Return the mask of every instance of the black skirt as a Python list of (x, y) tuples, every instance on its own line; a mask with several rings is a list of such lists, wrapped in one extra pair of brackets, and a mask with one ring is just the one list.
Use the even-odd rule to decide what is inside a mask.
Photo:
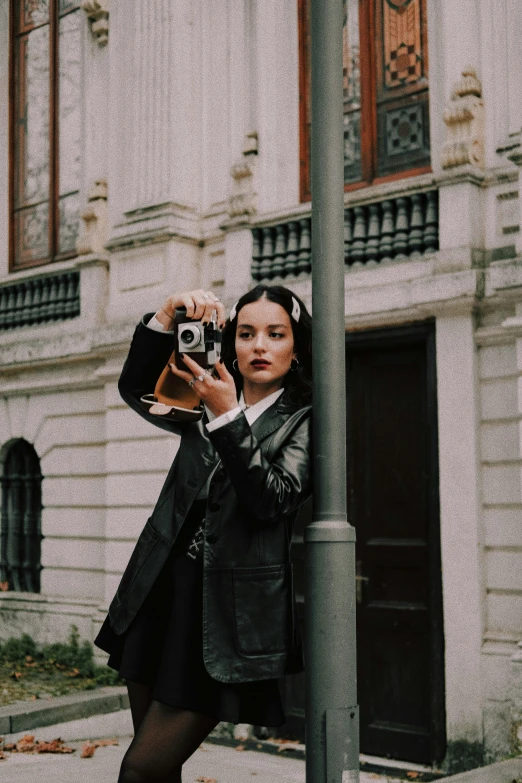
[(201, 558), (191, 559), (185, 554), (186, 546), (204, 513), (205, 501), (197, 501), (193, 506), (180, 535), (152, 588), (126, 632), (116, 635), (107, 616), (94, 642), (97, 647), (109, 653), (108, 666), (118, 671), (122, 678), (149, 685), (152, 689), (152, 698), (163, 703), (199, 712), (222, 721), (273, 727), (283, 725), (285, 718), (277, 679), (230, 684), (218, 682), (211, 677), (204, 666), (202, 634), (202, 599), (203, 567)]

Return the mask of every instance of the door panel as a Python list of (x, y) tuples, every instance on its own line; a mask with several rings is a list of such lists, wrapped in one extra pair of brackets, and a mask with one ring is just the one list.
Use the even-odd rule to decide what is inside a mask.
[[(427, 335), (402, 332), (402, 339), (391, 345), (389, 334), (380, 345), (378, 337), (371, 343), (360, 342), (348, 350), (347, 379), (349, 517), (357, 532), (356, 558), (359, 585), (357, 615), (358, 653), (358, 690), (361, 713), (361, 750), (368, 754), (427, 763), (434, 760), (440, 740), (440, 717), (434, 714), (432, 674), (441, 669), (440, 564), (438, 536), (431, 535), (433, 525), (438, 529), (438, 517), (433, 502), (433, 484), (436, 480), (436, 465), (432, 460), (434, 430), (429, 418), (434, 409), (429, 397), (436, 391), (429, 388)], [(434, 687), (443, 688), (442, 678)]]
[[(367, 754), (427, 763), (438, 760), (445, 754), (442, 616), (438, 503), (434, 327), (428, 323), (410, 327), (349, 335), (347, 347), (347, 479), (350, 522), (356, 526), (358, 670), (358, 695), (361, 712), (361, 751)], [(304, 738), (304, 676), (285, 678), (287, 722), (282, 733), (286, 736)], [(304, 616), (303, 544), (302, 533), (311, 513), (310, 506), (294, 534), (293, 553), (297, 594), (301, 599), (300, 610)]]

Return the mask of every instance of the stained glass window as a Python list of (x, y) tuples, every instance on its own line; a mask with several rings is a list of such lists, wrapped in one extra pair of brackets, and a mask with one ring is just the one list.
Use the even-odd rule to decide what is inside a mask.
[(12, 170), (11, 175), (11, 209), (12, 221), (10, 268), (14, 270), (70, 257), (75, 254), (75, 244), (79, 226), (79, 201), (78, 196), (81, 166), (81, 35), (79, 3), (66, 0), (12, 0), (13, 24), (12, 58), (13, 96), (11, 135)]
[[(430, 162), (428, 109), (428, 78), (426, 0), (344, 0), (343, 53), (344, 183), (347, 189), (429, 170)], [(299, 0), (301, 124), (301, 193), (303, 201), (310, 197), (310, 0)]]

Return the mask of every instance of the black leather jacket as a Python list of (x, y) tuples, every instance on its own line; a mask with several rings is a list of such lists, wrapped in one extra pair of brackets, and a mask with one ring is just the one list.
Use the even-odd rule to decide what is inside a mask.
[(214, 467), (217, 453), (222, 463), (211, 479), (204, 523), (203, 594), (203, 649), (205, 666), (214, 679), (224, 682), (240, 682), (278, 677), (303, 670), (303, 654), (296, 613), (289, 549), (294, 521), (300, 508), (311, 494), (310, 453), (311, 407), (297, 408), (289, 403), (285, 393), (250, 426), (243, 414), (211, 433), (207, 433), (203, 420), (196, 423), (175, 424), (143, 411), (139, 401), (142, 394), (150, 393), (172, 350), (172, 336), (145, 327), (149, 315), (136, 328), (119, 383), (120, 394), (130, 406), (151, 423), (181, 435), (180, 446), (151, 517), (145, 524), (109, 609), (110, 623), (117, 634), (126, 630), (150, 590), (164, 563), (192, 504)]

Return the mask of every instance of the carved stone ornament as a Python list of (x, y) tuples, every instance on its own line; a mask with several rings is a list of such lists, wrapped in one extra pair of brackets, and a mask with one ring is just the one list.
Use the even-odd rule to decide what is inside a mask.
[(97, 180), (90, 192), (87, 206), (81, 214), (82, 221), (78, 238), (76, 244), (77, 255), (92, 254), (100, 254), (105, 252), (105, 244), (107, 240), (108, 232), (107, 197), (107, 182), (104, 180)]
[(232, 187), (228, 202), (228, 213), (230, 218), (248, 217), (256, 214), (255, 174), (258, 148), (256, 131), (246, 134), (241, 158), (231, 167)]
[(108, 5), (110, 0), (83, 0), (81, 6), (86, 13), (91, 24), (91, 29), (96, 38), (99, 45), (103, 46), (107, 44), (109, 27), (108, 23), (109, 13)]
[(470, 67), (462, 72), (462, 77), (453, 90), (450, 101), (444, 113), (444, 121), (447, 127), (447, 138), (442, 151), (442, 168), (447, 169), (467, 164), (483, 168), (485, 164), (484, 149), (484, 103), (482, 97), (482, 87), (474, 69)]

